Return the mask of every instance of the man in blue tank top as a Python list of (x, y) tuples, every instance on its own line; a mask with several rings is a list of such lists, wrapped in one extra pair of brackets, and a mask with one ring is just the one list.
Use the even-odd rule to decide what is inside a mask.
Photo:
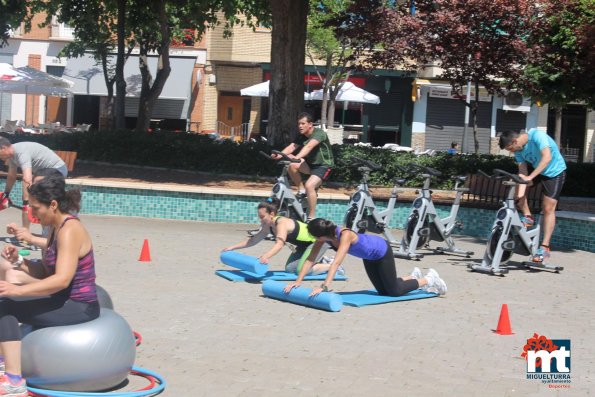
[[(500, 148), (513, 152), (519, 168), (519, 176), (525, 181), (536, 181), (542, 183), (544, 193), (542, 206), (543, 214), (543, 238), (542, 243), (533, 259), (534, 262), (540, 263), (550, 257), (550, 242), (555, 226), (556, 219), (555, 212), (566, 176), (566, 164), (556, 143), (546, 132), (534, 128), (525, 133), (509, 130), (501, 134), (499, 144)], [(521, 219), (527, 228), (533, 226), (534, 222), (527, 202), (526, 191), (527, 185), (519, 185), (517, 191), (519, 207), (523, 214)], [(531, 164), (533, 171), (529, 173), (527, 164)]]

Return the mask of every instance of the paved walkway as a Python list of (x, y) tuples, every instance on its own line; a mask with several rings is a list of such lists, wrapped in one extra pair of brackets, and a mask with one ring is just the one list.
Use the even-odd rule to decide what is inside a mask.
[[(408, 273), (413, 266), (434, 267), (447, 282), (449, 290), (446, 297), (358, 308), (346, 307), (339, 313), (330, 313), (269, 299), (262, 296), (260, 284), (232, 283), (214, 275), (214, 271), (225, 267), (218, 261), (220, 248), (242, 240), (249, 225), (204, 223), (93, 216), (84, 216), (83, 220), (93, 236), (97, 262), (98, 283), (108, 290), (117, 310), (144, 339), (138, 350), (136, 364), (162, 374), (169, 383), (163, 396), (426, 396), (587, 396), (595, 390), (595, 317), (593, 313), (595, 266), (595, 254), (578, 251), (555, 252), (554, 259), (566, 268), (561, 274), (512, 270), (505, 278), (467, 272), (466, 259), (429, 254), (420, 262), (397, 260), (398, 272)], [(535, 332), (553, 339), (570, 339), (572, 344), (571, 369), (571, 389), (553, 390), (535, 380), (526, 380), (526, 362), (520, 357), (524, 344)], [(350, 281), (333, 283), (336, 291), (362, 290), (371, 287), (359, 260), (348, 258), (344, 266)], [(514, 335), (502, 336), (493, 333), (503, 302), (508, 304)], [(483, 255), (483, 242), (472, 238), (457, 238), (461, 247), (475, 251), (475, 260)], [(152, 261), (148, 263), (138, 261), (143, 239), (149, 239)], [(20, 218), (20, 212), (11, 209), (0, 212), (0, 225)], [(255, 255), (262, 252), (263, 245), (244, 251)], [(286, 252), (275, 263), (281, 268)]]

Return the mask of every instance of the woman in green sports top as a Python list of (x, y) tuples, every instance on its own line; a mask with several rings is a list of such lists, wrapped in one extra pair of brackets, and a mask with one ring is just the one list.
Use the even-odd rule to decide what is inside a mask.
[[(264, 240), (267, 235), (271, 232), (275, 237), (275, 243), (272, 248), (259, 257), (260, 263), (268, 263), (271, 258), (280, 252), (286, 242), (294, 245), (295, 249), (286, 261), (285, 270), (298, 275), (304, 262), (309, 255), (313, 245), (316, 240), (308, 231), (305, 223), (289, 218), (277, 215), (278, 211), (279, 201), (271, 197), (258, 205), (258, 213), (261, 223), (261, 227), (258, 233), (243, 242), (224, 248), (223, 251), (228, 251), (250, 247), (255, 245)], [(329, 265), (325, 263), (316, 263), (312, 269), (311, 274), (318, 274), (328, 272)], [(323, 256), (320, 254), (316, 262)]]

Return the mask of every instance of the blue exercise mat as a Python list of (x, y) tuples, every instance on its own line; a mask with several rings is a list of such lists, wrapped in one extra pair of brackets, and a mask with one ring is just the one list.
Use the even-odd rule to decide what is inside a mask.
[[(293, 281), (297, 279), (297, 275), (296, 274), (283, 271), (269, 271), (262, 275), (243, 270), (217, 270), (215, 274), (228, 280), (235, 282), (258, 281), (270, 280), (283, 281)], [(304, 280), (325, 280), (327, 275), (326, 273), (316, 275), (311, 275), (305, 276)], [(343, 281), (347, 280), (347, 277), (343, 275), (335, 275), (334, 281)]]
[(429, 298), (438, 297), (439, 295), (435, 293), (431, 293), (420, 289), (418, 289), (401, 296), (395, 297), (378, 295), (378, 293), (374, 290), (368, 290), (348, 292), (339, 292), (343, 299), (344, 305), (359, 307), (369, 305), (380, 304), (401, 301)]

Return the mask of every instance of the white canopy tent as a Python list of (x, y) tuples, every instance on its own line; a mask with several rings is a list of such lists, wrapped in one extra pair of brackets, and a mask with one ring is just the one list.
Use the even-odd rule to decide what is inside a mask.
[[(266, 81), (252, 86), (250, 86), (240, 90), (241, 96), (269, 97), (269, 89), (270, 81)], [(309, 95), (306, 91), (304, 94), (304, 100), (309, 100)]]
[[(339, 91), (334, 101), (347, 102), (354, 102), (376, 104), (380, 104), (380, 98), (377, 96), (354, 85), (353, 83), (349, 82), (345, 82)], [(309, 96), (310, 100), (323, 100), (323, 90), (319, 89), (311, 92)]]

